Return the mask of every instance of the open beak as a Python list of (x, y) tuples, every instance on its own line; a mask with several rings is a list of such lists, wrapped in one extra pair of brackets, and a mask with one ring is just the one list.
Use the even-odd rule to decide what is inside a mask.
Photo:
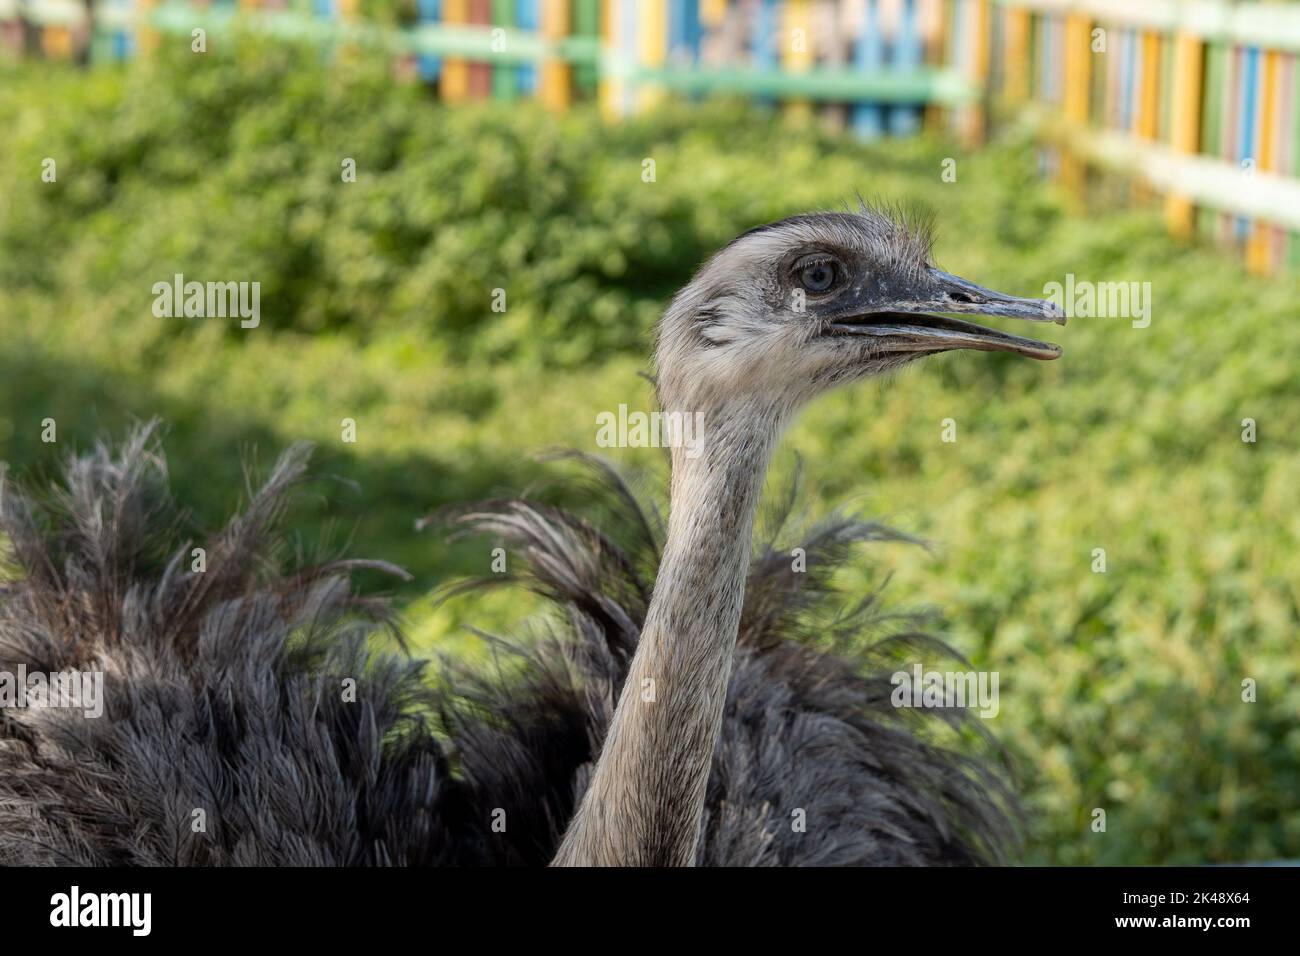
[(984, 288), (938, 269), (930, 269), (918, 283), (903, 296), (889, 295), (887, 304), (871, 309), (867, 300), (860, 303), (866, 308), (849, 308), (848, 313), (831, 318), (830, 328), (838, 334), (865, 334), (878, 338), (881, 351), (905, 353), (913, 352), (930, 353), (961, 349), (1010, 352), (1041, 360), (1053, 360), (1063, 354), (1058, 346), (933, 313), (966, 314), (1017, 318), (1065, 325), (1066, 317), (1059, 307), (1046, 300), (1015, 297)]

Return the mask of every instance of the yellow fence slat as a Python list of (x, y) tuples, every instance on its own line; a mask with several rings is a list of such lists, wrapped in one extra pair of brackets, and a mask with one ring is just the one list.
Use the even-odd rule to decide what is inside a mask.
[[(572, 99), (572, 68), (567, 62), (557, 57), (547, 57), (541, 64), (539, 75), (539, 99), (545, 108), (556, 111), (561, 111), (568, 108)], [(543, 36), (554, 43), (569, 35), (572, 28), (570, 0), (542, 0), (540, 25)]]
[(1006, 79), (1005, 88), (1008, 99), (1013, 102), (1021, 102), (1029, 97), (1030, 87), (1030, 40), (1031, 16), (1027, 10), (1020, 8), (1011, 8), (1006, 11)]
[[(1280, 54), (1276, 51), (1267, 51), (1264, 56), (1260, 95), (1259, 142), (1257, 160), (1257, 167), (1260, 172), (1270, 172), (1276, 168), (1277, 139), (1274, 133), (1278, 124), (1277, 109), (1278, 78), (1280, 67)], [(1273, 227), (1267, 223), (1256, 221), (1252, 225), (1246, 251), (1246, 266), (1254, 274), (1265, 274), (1271, 270), (1273, 263)]]
[(41, 44), (42, 50), (46, 56), (55, 59), (70, 59), (73, 53), (72, 32), (67, 26), (52, 26), (44, 27), (41, 33)]
[[(1175, 44), (1173, 75), (1173, 109), (1171, 135), (1171, 146), (1175, 152), (1192, 155), (1198, 152), (1200, 137), (1200, 120), (1203, 89), (1203, 69), (1204, 45), (1198, 36), (1184, 32), (1177, 36)], [(1165, 209), (1166, 220), (1170, 229), (1177, 237), (1190, 238), (1194, 230), (1194, 207), (1190, 199), (1171, 192), (1166, 198)]]
[[(651, 69), (663, 69), (667, 58), (667, 13), (665, 0), (637, 0), (637, 22), (638, 58), (642, 66)], [(649, 108), (663, 101), (664, 95), (662, 88), (651, 84), (643, 84), (637, 92), (637, 103), (639, 108)]]
[[(785, 19), (785, 31), (781, 39), (783, 62), (787, 71), (794, 73), (806, 72), (811, 69), (814, 62), (811, 27), (810, 0), (788, 0), (784, 7)], [(798, 121), (805, 121), (811, 118), (812, 113), (811, 104), (804, 100), (789, 100), (786, 105), (787, 115)]]
[[(1082, 126), (1088, 123), (1091, 61), (1091, 21), (1086, 15), (1072, 14), (1066, 18), (1064, 34), (1065, 77), (1063, 95), (1064, 115), (1069, 123)], [(1083, 160), (1067, 150), (1062, 153), (1060, 161), (1060, 180), (1065, 188), (1077, 196), (1084, 185), (1085, 173)]]
[(702, 0), (700, 7), (700, 18), (703, 25), (712, 28), (720, 27), (726, 19), (727, 11), (727, 0)]
[[(961, 35), (954, 38), (955, 45), (965, 47), (962, 51), (953, 50), (950, 55), (965, 65), (964, 76), (977, 88), (985, 88), (989, 77), (991, 18), (989, 0), (957, 0), (961, 5)], [(983, 139), (985, 128), (985, 120), (983, 108), (978, 102), (960, 107), (954, 111), (954, 122), (959, 137), (966, 146), (973, 146)]]
[(1141, 35), (1141, 69), (1139, 96), (1137, 107), (1136, 132), (1141, 139), (1150, 141), (1156, 139), (1158, 134), (1160, 103), (1160, 73), (1161, 37), (1159, 33), (1154, 31), (1144, 31)]
[(158, 31), (149, 25), (151, 12), (157, 5), (157, 0), (137, 0), (139, 18), (139, 25), (136, 36), (137, 47), (141, 53), (147, 55), (152, 53), (159, 47), (160, 37)]
[[(443, 64), (440, 91), (443, 100), (449, 103), (458, 103), (468, 99), (470, 88), (470, 73), (468, 60), (457, 57), (447, 57)], [(443, 0), (443, 21), (450, 25), (466, 24), (469, 19), (469, 0)]]
[[(623, 83), (611, 70), (602, 69), (599, 73), (597, 89), (597, 94), (603, 116), (607, 119), (616, 119), (620, 113)], [(608, 53), (619, 49), (619, 21), (620, 5), (619, 0), (602, 0), (600, 23), (602, 52)]]

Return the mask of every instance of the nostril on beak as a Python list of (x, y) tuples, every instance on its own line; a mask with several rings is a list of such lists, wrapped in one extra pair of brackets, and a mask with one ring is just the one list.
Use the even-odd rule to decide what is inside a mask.
[(975, 304), (975, 298), (968, 294), (963, 292), (952, 292), (948, 294), (948, 298), (952, 301), (967, 304)]

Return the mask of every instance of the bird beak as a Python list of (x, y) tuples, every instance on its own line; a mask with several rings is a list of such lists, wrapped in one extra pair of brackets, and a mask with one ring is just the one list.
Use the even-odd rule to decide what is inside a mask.
[[(1060, 307), (1046, 300), (1016, 297), (984, 288), (959, 277), (937, 269), (930, 269), (901, 295), (882, 295), (880, 290), (858, 290), (857, 305), (831, 319), (831, 330), (843, 334), (865, 334), (878, 338), (881, 351), (930, 353), (961, 349), (1010, 352), (1041, 360), (1054, 360), (1062, 354), (1060, 346), (1002, 332), (973, 323), (937, 315), (933, 313), (966, 314), (1016, 318), (1065, 325), (1066, 319)], [(869, 307), (872, 298), (889, 300), (874, 308)]]

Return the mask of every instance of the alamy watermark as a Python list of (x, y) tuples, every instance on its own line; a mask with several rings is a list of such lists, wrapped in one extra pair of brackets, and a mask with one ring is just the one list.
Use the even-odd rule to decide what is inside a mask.
[(51, 911), (49, 921), (51, 926), (58, 928), (111, 927), (129, 928), (136, 937), (148, 936), (151, 932), (151, 912), (152, 894), (147, 892), (117, 893), (82, 892), (78, 885), (72, 885), (68, 893), (56, 893), (50, 898)]
[(698, 458), (702, 451), (704, 425), (702, 412), (656, 412), (629, 411), (627, 404), (619, 404), (617, 413), (605, 410), (596, 415), (597, 434), (595, 443), (602, 448), (626, 447), (683, 448), (688, 459)]
[(99, 718), (103, 712), (103, 672), (94, 672), (69, 670), (47, 674), (39, 671), (28, 672), (25, 664), (20, 664), (16, 671), (0, 670), (0, 709), (48, 708), (82, 710), (86, 718)]
[(1063, 309), (1067, 317), (1104, 318), (1129, 318), (1133, 328), (1147, 328), (1151, 322), (1152, 295), (1150, 282), (1097, 282), (1077, 280), (1073, 273), (1068, 273), (1064, 283), (1054, 281), (1044, 284), (1043, 296)]
[(184, 317), (189, 318), (240, 318), (240, 327), (247, 329), (256, 328), (260, 323), (260, 281), (185, 282), (183, 274), (176, 273), (172, 282), (161, 281), (153, 284), (154, 302), (152, 308), (153, 316), (160, 318)]
[(891, 677), (891, 683), (895, 685), (891, 695), (891, 703), (897, 708), (933, 709), (942, 708), (978, 708), (979, 716), (986, 718), (997, 717), (999, 709), (999, 672), (951, 672), (925, 671), (920, 664), (915, 664), (912, 671), (897, 671)]

